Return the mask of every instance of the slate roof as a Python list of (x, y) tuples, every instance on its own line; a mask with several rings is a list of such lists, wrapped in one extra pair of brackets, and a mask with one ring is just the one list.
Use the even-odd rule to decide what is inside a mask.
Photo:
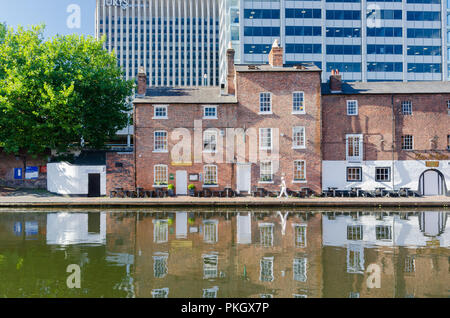
[(342, 82), (342, 92), (338, 93), (331, 93), (329, 87), (329, 83), (322, 83), (322, 95), (331, 95), (342, 94), (346, 95), (357, 94), (424, 94), (431, 93), (435, 94), (442, 93), (450, 93), (450, 82), (429, 81), (427, 82)]
[(148, 88), (145, 96), (137, 95), (133, 103), (147, 103), (170, 104), (233, 104), (237, 103), (236, 97), (232, 95), (220, 95), (220, 87), (156, 87), (154, 88)]
[(316, 66), (315, 64), (311, 63), (301, 63), (294, 65), (285, 65), (282, 67), (273, 67), (269, 64), (257, 65), (247, 65), (249, 64), (241, 65), (235, 65), (236, 72), (309, 72), (314, 71), (321, 72), (321, 69)]

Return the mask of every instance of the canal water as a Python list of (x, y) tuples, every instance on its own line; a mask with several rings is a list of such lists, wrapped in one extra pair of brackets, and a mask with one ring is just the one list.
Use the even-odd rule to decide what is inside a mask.
[(78, 211), (38, 212), (16, 211), (0, 213), (0, 297), (109, 297), (242, 298), (280, 297), (285, 298), (344, 297), (450, 297), (450, 229), (447, 211), (376, 212), (310, 211), (268, 211), (256, 210), (213, 211)]

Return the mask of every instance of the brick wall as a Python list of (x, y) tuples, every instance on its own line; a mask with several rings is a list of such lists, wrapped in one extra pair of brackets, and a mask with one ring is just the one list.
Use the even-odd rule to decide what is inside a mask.
[[(274, 184), (263, 184), (266, 189), (279, 189), (281, 176), (284, 172), (288, 188), (297, 190), (301, 187), (309, 187), (317, 191), (321, 190), (321, 105), (320, 72), (295, 72), (283, 71), (277, 72), (271, 71), (269, 72), (237, 72), (237, 78), (238, 118), (240, 127), (255, 128), (259, 135), (259, 128), (279, 128), (280, 170), (274, 174)], [(296, 150), (292, 148), (293, 126), (305, 126), (306, 140), (306, 149)], [(259, 115), (259, 100), (261, 92), (272, 92), (272, 115)], [(294, 160), (306, 160), (306, 183), (293, 183)], [(306, 114), (292, 115), (293, 105), (293, 92), (304, 91)], [(252, 185), (258, 185), (260, 173), (259, 174), (259, 165), (252, 165)]]
[[(202, 120), (203, 114), (203, 105), (191, 104), (172, 104), (168, 106), (168, 119), (152, 119), (154, 110), (153, 105), (147, 104), (137, 104), (135, 108), (136, 119), (135, 126), (136, 157), (137, 186), (146, 189), (153, 189), (154, 183), (154, 166), (160, 164), (168, 165), (168, 174), (174, 176), (173, 180), (169, 179), (168, 181), (176, 186), (176, 171), (179, 170), (187, 171), (188, 177), (188, 183), (194, 184), (197, 190), (202, 188), (202, 182), (189, 181), (189, 174), (197, 174), (204, 173), (204, 166), (208, 162), (200, 163), (195, 163), (194, 158), (194, 150), (196, 146), (201, 156), (202, 154), (203, 138), (201, 133), (198, 145), (194, 144), (194, 120), (201, 120), (203, 130), (210, 128), (216, 128), (221, 130), (236, 127), (236, 105), (232, 104), (217, 105), (218, 119), (206, 119)], [(190, 160), (187, 164), (178, 162), (173, 160), (170, 152), (173, 148), (181, 139), (172, 139), (171, 132), (178, 128), (185, 128), (191, 137), (191, 149)], [(219, 187), (213, 189), (222, 189), (226, 186), (234, 186), (235, 182), (232, 179), (232, 174), (233, 164), (229, 163), (211, 163), (217, 165)], [(161, 153), (153, 152), (154, 148), (154, 130), (164, 130), (168, 132), (168, 146), (169, 152), (165, 153)], [(223, 162), (225, 162), (225, 154), (223, 154)], [(226, 144), (225, 136), (222, 143)], [(221, 138), (220, 133), (217, 138)]]
[(6, 186), (20, 188), (31, 188), (46, 189), (47, 185), (47, 172), (41, 172), (40, 166), (46, 166), (48, 160), (43, 155), (36, 158), (32, 158), (31, 156), (27, 156), (26, 162), (26, 166), (30, 167), (31, 166), (40, 168), (39, 169), (39, 175), (38, 179), (34, 179), (28, 180), (25, 179), (19, 180), (14, 179), (14, 168), (22, 168), (23, 177), (25, 177), (24, 168), (24, 164), (23, 159), (16, 156), (12, 154), (8, 154), (4, 152), (0, 148), (0, 186)]
[(124, 188), (126, 190), (135, 190), (135, 184), (134, 180), (135, 176), (134, 171), (134, 153), (127, 153), (107, 152), (106, 155), (106, 194), (109, 195), (109, 192), (115, 188), (118, 187)]
[[(447, 100), (450, 100), (450, 94), (421, 94), (395, 95), (392, 101), (392, 95), (326, 95), (322, 96), (323, 100), (323, 148), (324, 160), (346, 160), (345, 134), (364, 134), (364, 160), (392, 160), (392, 131), (395, 124), (395, 147), (394, 160), (418, 160), (417, 155), (424, 152), (429, 152), (434, 149), (446, 156), (447, 137), (450, 133), (450, 118), (447, 114)], [(414, 135), (414, 151), (402, 151), (401, 146), (401, 135)], [(358, 100), (358, 116), (347, 116), (346, 100)], [(412, 101), (412, 115), (403, 115), (401, 107), (402, 101)], [(429, 140), (436, 140), (434, 144)], [(395, 119), (393, 123), (393, 110)]]

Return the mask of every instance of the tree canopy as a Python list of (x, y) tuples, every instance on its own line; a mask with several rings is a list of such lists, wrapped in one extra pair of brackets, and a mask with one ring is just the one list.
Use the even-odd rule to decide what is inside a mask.
[(6, 35), (7, 29), (6, 30), (6, 25), (2, 23), (0, 23), (0, 42), (1, 44), (3, 40)]
[(47, 41), (43, 38), (44, 26), (35, 26), (28, 29), (18, 27), (16, 31), (8, 28), (2, 44), (0, 40), (0, 143), (6, 152), (17, 154), (24, 150), (31, 155), (39, 154), (49, 149), (64, 152), (74, 149), (89, 148), (102, 148), (105, 142), (128, 124), (129, 100), (133, 93), (134, 81), (126, 81), (114, 55), (103, 49), (103, 41), (98, 41), (92, 37), (86, 37), (77, 35), (57, 36)]

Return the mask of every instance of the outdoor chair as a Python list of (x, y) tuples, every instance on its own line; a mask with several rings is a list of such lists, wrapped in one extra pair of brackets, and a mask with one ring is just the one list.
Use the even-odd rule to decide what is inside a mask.
[(212, 191), (209, 189), (203, 189), (203, 197), (212, 197)]

